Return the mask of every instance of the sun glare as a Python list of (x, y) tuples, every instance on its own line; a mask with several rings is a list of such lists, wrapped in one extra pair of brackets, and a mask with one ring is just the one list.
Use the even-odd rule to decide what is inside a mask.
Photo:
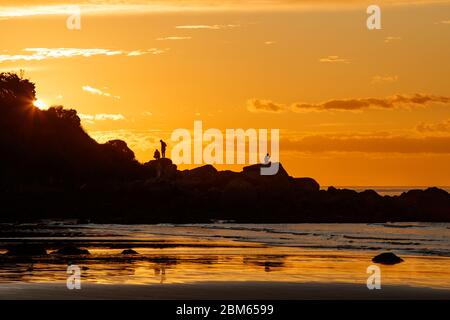
[(35, 100), (33, 103), (34, 106), (41, 110), (45, 110), (49, 108), (48, 107), (46, 103), (42, 100), (38, 99), (39, 100)]

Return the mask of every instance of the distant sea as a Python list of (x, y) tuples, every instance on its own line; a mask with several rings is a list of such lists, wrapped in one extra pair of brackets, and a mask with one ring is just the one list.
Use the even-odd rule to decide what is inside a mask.
[[(424, 190), (432, 186), (333, 186), (340, 189), (349, 189), (357, 191), (357, 192), (361, 192), (365, 190), (373, 190), (382, 196), (387, 195), (393, 196), (394, 195), (399, 195), (404, 192), (411, 190)], [(450, 186), (435, 186), (441, 189), (445, 190), (450, 193)], [(323, 186), (322, 189), (325, 190), (330, 186)]]

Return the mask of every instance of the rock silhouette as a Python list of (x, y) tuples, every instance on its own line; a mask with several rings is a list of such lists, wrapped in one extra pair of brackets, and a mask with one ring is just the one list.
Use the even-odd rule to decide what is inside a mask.
[(124, 255), (135, 255), (139, 254), (138, 252), (132, 249), (126, 249), (122, 251), (121, 254)]
[(0, 146), (2, 153), (0, 160), (0, 221), (23, 221), (43, 219), (68, 218), (97, 223), (157, 223), (166, 222), (177, 223), (208, 222), (216, 220), (256, 223), (341, 222), (433, 221), (450, 222), (450, 196), (446, 191), (436, 188), (409, 191), (398, 196), (382, 196), (371, 190), (360, 192), (330, 187), (326, 190), (320, 190), (320, 186), (312, 177), (296, 178), (289, 176), (280, 162), (278, 174), (271, 176), (260, 175), (261, 164), (244, 167), (241, 172), (219, 171), (211, 165), (180, 171), (170, 159), (163, 158), (142, 164), (137, 161), (133, 152), (124, 141), (114, 140), (101, 144), (92, 139), (82, 128), (76, 111), (57, 106), (46, 110), (40, 110), (33, 106), (36, 95), (34, 83), (11, 73), (0, 73)]
[(6, 255), (13, 256), (25, 256), (29, 257), (34, 256), (40, 256), (47, 255), (47, 253), (46, 249), (42, 246), (35, 244), (21, 244), (8, 248)]
[(372, 262), (377, 263), (389, 265), (397, 264), (403, 262), (404, 260), (393, 253), (391, 252), (384, 252), (386, 253), (382, 253), (376, 256), (372, 259)]

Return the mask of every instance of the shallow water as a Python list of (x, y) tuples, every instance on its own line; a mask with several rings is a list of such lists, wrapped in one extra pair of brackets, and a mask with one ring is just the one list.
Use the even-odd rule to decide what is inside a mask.
[[(371, 258), (379, 252), (390, 250), (404, 258), (405, 262), (392, 266), (381, 266), (382, 283), (444, 288), (450, 288), (450, 223), (342, 224), (240, 224), (226, 223), (183, 225), (78, 225), (65, 222), (48, 221), (40, 224), (0, 225), (0, 253), (6, 252), (5, 248), (9, 245), (26, 241), (45, 245), (49, 252), (69, 243), (89, 249), (91, 255), (72, 257), (50, 254), (46, 256), (22, 259), (3, 255), (0, 259), (0, 283), (11, 282), (61, 282), (67, 279), (66, 269), (68, 264), (76, 264), (82, 268), (82, 281), (119, 284), (176, 283), (191, 283), (203, 281), (270, 281), (334, 283), (345, 282), (366, 284), (368, 266), (372, 264)], [(125, 256), (120, 253), (125, 248), (133, 248), (140, 253), (134, 256)]]

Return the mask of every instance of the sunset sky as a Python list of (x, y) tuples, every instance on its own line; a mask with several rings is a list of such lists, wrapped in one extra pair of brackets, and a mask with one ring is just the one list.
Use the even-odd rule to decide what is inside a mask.
[[(150, 160), (161, 137), (170, 143), (171, 132), (178, 128), (193, 129), (193, 120), (202, 120), (204, 128), (256, 128), (280, 128), (280, 160), (291, 175), (315, 177), (321, 185), (362, 186), (392, 185), (399, 186), (450, 186), (450, 0), (432, 1), (385, 0), (371, 1), (347, 0), (192, 1), (62, 0), (0, 0), (0, 72), (25, 70), (25, 75), (36, 83), (40, 106), (60, 105), (77, 110), (87, 132), (100, 142), (115, 139), (124, 139), (142, 162)], [(382, 12), (382, 30), (367, 30), (367, 6), (374, 3), (380, 5)], [(68, 30), (65, 22), (75, 9), (70, 4), (81, 7), (81, 30)]]

